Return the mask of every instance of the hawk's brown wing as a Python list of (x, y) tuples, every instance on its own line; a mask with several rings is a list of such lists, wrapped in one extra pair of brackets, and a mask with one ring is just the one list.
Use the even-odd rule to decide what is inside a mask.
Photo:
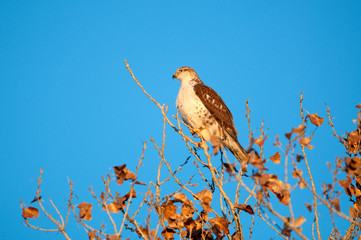
[(234, 122), (233, 121), (233, 117), (231, 113), (222, 99), (213, 89), (201, 83), (194, 85), (194, 90), (196, 94), (200, 99), (204, 105), (216, 120), (231, 136), (233, 138), (237, 141), (237, 136), (238, 134), (235, 128)]

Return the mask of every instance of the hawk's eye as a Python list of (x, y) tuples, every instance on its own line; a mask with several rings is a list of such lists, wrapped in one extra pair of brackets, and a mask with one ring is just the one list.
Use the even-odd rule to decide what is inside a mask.
[(179, 71), (182, 72), (184, 70), (180, 69)]

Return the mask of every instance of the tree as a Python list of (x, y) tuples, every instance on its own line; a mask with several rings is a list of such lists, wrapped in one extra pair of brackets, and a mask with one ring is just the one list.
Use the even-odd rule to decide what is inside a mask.
[[(338, 156), (332, 164), (327, 162), (333, 177), (320, 186), (315, 183), (309, 163), (307, 152), (313, 150), (312, 140), (317, 137), (314, 129), (323, 126), (324, 120), (316, 113), (306, 115), (303, 105), (303, 94), (300, 99), (300, 115), (302, 123), (285, 134), (287, 142), (282, 144), (277, 135), (273, 144), (278, 150), (268, 157), (264, 143), (268, 138), (262, 121), (258, 138), (251, 126), (250, 108), (247, 100), (246, 107), (249, 130), (249, 151), (251, 156), (247, 169), (237, 162), (232, 163), (225, 153), (215, 156), (211, 153), (203, 139), (199, 145), (188, 133), (182, 120), (176, 115), (171, 118), (167, 115), (168, 107), (157, 102), (143, 87), (134, 75), (127, 62), (126, 66), (135, 82), (151, 101), (155, 103), (163, 117), (163, 132), (162, 142), (158, 143), (151, 137), (151, 141), (160, 158), (157, 171), (154, 175), (156, 181), (145, 183), (138, 175), (148, 145), (145, 141), (142, 153), (134, 173), (127, 168), (125, 164), (113, 167), (114, 173), (103, 177), (104, 191), (98, 194), (89, 189), (93, 199), (106, 214), (108, 223), (98, 228), (91, 225), (93, 206), (90, 200), (84, 201), (74, 200), (73, 183), (69, 180), (70, 192), (65, 213), (61, 213), (50, 198), (49, 203), (56, 213), (57, 218), (50, 214), (41, 197), (42, 170), (41, 169), (35, 199), (29, 204), (21, 203), (22, 215), (27, 226), (43, 232), (61, 232), (66, 239), (72, 239), (65, 226), (77, 222), (87, 231), (89, 239), (120, 239), (123, 235), (149, 239), (239, 239), (252, 238), (253, 233), (259, 231), (271, 231), (286, 239), (308, 239), (311, 235), (315, 240), (326, 236), (330, 239), (356, 239), (361, 233), (360, 211), (361, 207), (361, 104), (357, 104), (358, 112), (354, 130), (341, 136), (335, 131), (329, 107), (327, 109), (328, 123), (334, 135), (346, 150), (345, 156)], [(182, 139), (184, 144), (182, 151), (188, 151), (192, 156), (175, 169), (167, 159), (164, 152), (166, 147), (165, 140), (167, 127), (173, 129)], [(302, 191), (307, 191), (311, 197), (311, 203), (305, 198), (301, 206), (292, 204), (292, 196)], [(327, 213), (332, 222), (325, 234), (320, 227), (320, 208)], [(44, 228), (35, 226), (36, 220), (29, 219), (39, 217), (39, 211), (56, 226)], [(295, 215), (293, 210), (303, 208), (314, 214), (312, 219), (308, 219), (303, 215)], [(188, 179), (184, 182), (184, 169), (185, 165), (191, 165), (193, 170)], [(112, 188), (114, 182), (125, 187), (127, 194), (122, 194)], [(169, 194), (162, 194), (160, 189), (169, 184), (175, 190)], [(340, 208), (340, 199), (349, 199), (348, 211)], [(281, 177), (270, 170), (271, 166), (285, 171)], [(221, 160), (221, 167), (217, 168), (211, 160), (215, 158)], [(139, 193), (137, 189), (139, 185), (147, 185), (147, 191)], [(306, 221), (310, 223), (311, 228), (303, 229)], [(130, 182), (129, 188), (123, 185), (125, 181)], [(344, 224), (340, 227), (337, 223), (340, 219)], [(167, 170), (166, 176), (162, 170), (164, 166)], [(249, 215), (247, 223), (243, 220)], [(248, 194), (240, 194), (241, 190)], [(282, 160), (284, 166), (279, 165)], [(195, 180), (195, 174), (199, 180)]]

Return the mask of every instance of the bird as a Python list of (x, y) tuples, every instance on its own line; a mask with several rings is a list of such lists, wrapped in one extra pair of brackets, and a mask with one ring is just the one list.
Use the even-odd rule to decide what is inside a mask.
[(238, 133), (235, 127), (232, 114), (222, 99), (215, 90), (203, 83), (194, 69), (190, 67), (180, 67), (172, 77), (179, 80), (181, 84), (176, 101), (176, 106), (183, 121), (190, 129), (192, 134), (196, 133), (206, 141), (211, 143), (215, 154), (221, 149), (226, 148), (234, 155), (243, 166), (245, 166), (249, 160), (249, 154), (240, 144), (237, 137)]

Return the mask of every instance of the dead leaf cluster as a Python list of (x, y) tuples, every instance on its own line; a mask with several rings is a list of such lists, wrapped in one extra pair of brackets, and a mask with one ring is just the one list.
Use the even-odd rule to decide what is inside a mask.
[(354, 154), (360, 153), (361, 147), (361, 129), (356, 129), (356, 130), (352, 132), (347, 134), (347, 136), (345, 140), (347, 141), (349, 153)]
[(118, 184), (121, 185), (122, 185), (124, 180), (135, 180), (136, 178), (133, 172), (129, 171), (126, 167), (126, 164), (124, 164), (120, 166), (115, 166), (113, 167), (117, 181)]
[(290, 201), (290, 194), (284, 183), (280, 180), (278, 180), (278, 176), (274, 174), (268, 174), (264, 173), (264, 174), (257, 173), (253, 175), (254, 179), (260, 184), (263, 190), (266, 194), (266, 196), (270, 196), (269, 195), (268, 191), (272, 192), (278, 198), (279, 202), (285, 205), (286, 206), (288, 206)]
[(92, 218), (91, 212), (92, 210), (92, 204), (89, 204), (85, 202), (82, 202), (82, 203), (78, 205), (79, 211), (79, 217), (84, 220), (91, 220)]

